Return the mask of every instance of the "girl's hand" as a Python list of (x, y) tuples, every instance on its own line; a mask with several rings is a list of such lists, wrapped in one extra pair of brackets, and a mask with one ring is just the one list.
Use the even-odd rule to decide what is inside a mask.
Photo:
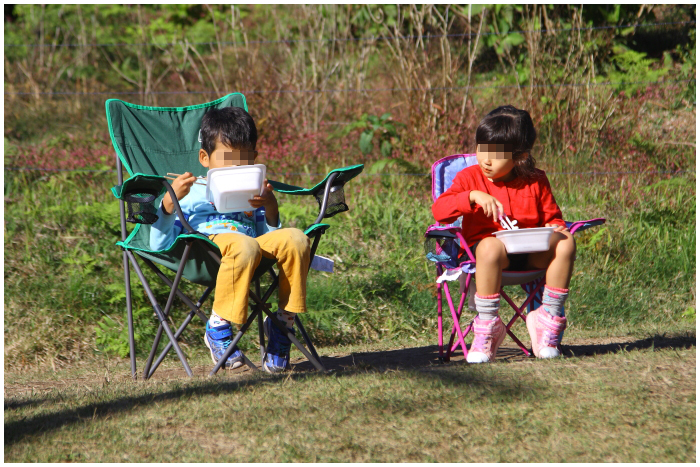
[(475, 203), (481, 206), (484, 212), (487, 217), (492, 217), (495, 223), (504, 215), (504, 209), (502, 203), (492, 196), (486, 193), (472, 189), (469, 196), (470, 202)]
[(545, 227), (555, 227), (554, 233), (555, 232), (569, 232), (568, 228), (567, 227), (556, 224), (547, 223), (546, 222)]
[(268, 183), (266, 178), (263, 183), (264, 188), (262, 195), (255, 196), (249, 200), (249, 204), (256, 209), (262, 206), (265, 206), (266, 219), (269, 225), (275, 226), (279, 224), (278, 203), (274, 194), (272, 185)]
[[(178, 200), (180, 200), (186, 196), (197, 179), (191, 172), (186, 172), (179, 176), (173, 181), (171, 185)], [(163, 209), (167, 215), (168, 214), (173, 213), (174, 205), (171, 198), (170, 193), (166, 193), (163, 199)]]

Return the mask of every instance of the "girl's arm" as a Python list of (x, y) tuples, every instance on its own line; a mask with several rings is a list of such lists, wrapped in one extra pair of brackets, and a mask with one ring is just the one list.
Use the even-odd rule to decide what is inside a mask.
[(465, 214), (473, 212), (474, 209), (470, 201), (470, 192), (472, 191), (468, 184), (468, 180), (463, 169), (455, 178), (451, 187), (442, 194), (435, 202), (432, 206), (433, 215), (437, 222), (448, 224), (453, 222), (459, 217)]
[(541, 192), (540, 193), (540, 217), (545, 225), (549, 224), (553, 225), (566, 227), (566, 223), (563, 219), (562, 213), (556, 202), (552, 193), (551, 186), (547, 177), (543, 173), (543, 179), (540, 185)]

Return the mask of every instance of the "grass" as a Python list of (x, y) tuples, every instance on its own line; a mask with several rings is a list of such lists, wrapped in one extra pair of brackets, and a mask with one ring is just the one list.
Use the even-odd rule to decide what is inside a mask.
[[(107, 191), (112, 182), (110, 173), (92, 175), (65, 173), (38, 178), (19, 173), (6, 176), (5, 299), (5, 368), (9, 369), (41, 364), (56, 367), (103, 352), (127, 355), (121, 251), (113, 245), (119, 236), (117, 205)], [(571, 184), (570, 177), (553, 176), (554, 191), (567, 219), (608, 218), (607, 225), (577, 234), (578, 256), (568, 308), (569, 326), (604, 333), (607, 327), (655, 321), (666, 325), (678, 321), (693, 325), (695, 318), (695, 230), (695, 207), (692, 177), (683, 176), (643, 186), (640, 179), (616, 193), (606, 190), (616, 183), (613, 179), (596, 186)], [(431, 222), (427, 180), (399, 176), (387, 177), (363, 176), (347, 185), (347, 196), (351, 210), (329, 220), (333, 227), (319, 247), (319, 253), (336, 260), (336, 274), (314, 273), (310, 276), (307, 325), (316, 340), (323, 345), (336, 345), (361, 339), (370, 343), (389, 338), (407, 339), (434, 333), (434, 270), (422, 255), (422, 233)], [(132, 273), (139, 347), (143, 353), (156, 325), (148, 302)], [(311, 200), (294, 205), (281, 196), (281, 210), (287, 225), (303, 227), (313, 216)], [(183, 341), (194, 352), (206, 352), (200, 344), (201, 323), (193, 322)], [(146, 271), (158, 297), (165, 303), (168, 290)], [(201, 289), (191, 284), (186, 288), (192, 295)], [(180, 303), (175, 316), (181, 316), (185, 306)], [(247, 339), (242, 344), (245, 349), (255, 345)], [(51, 278), (52, 288), (44, 286), (47, 277)], [(28, 289), (42, 292), (27, 294)]]
[[(456, 88), (440, 106), (442, 92), (419, 95), (415, 93), (323, 93), (301, 102), (295, 94), (250, 93), (248, 102), (259, 129), (261, 160), (272, 173), (317, 173), (362, 161), (366, 172), (345, 187), (350, 211), (328, 220), (332, 226), (318, 252), (335, 260), (336, 274), (310, 274), (306, 325), (333, 373), (324, 375), (306, 371), (308, 363), (281, 377), (242, 373), (203, 378), (211, 362), (202, 341), (203, 325), (195, 320), (183, 335), (181, 345), (199, 376), (188, 381), (172, 354), (150, 382), (130, 381), (121, 251), (113, 245), (119, 237), (118, 205), (108, 190), (116, 182), (101, 95), (44, 99), (10, 96), (5, 107), (4, 250), (5, 461), (264, 461), (695, 461), (696, 191), (694, 87), (677, 84), (614, 91), (607, 87), (540, 87), (527, 98), (520, 89), (483, 88), (515, 81), (499, 73), (493, 54), (476, 67), (464, 123), (458, 113), (463, 91)], [(538, 166), (546, 170), (566, 219), (608, 218), (606, 225), (577, 234), (578, 255), (567, 310), (566, 359), (546, 363), (505, 354), (505, 360), (488, 366), (436, 365), (434, 269), (424, 258), (422, 233), (431, 222), (430, 179), (407, 174), (423, 172), (440, 156), (474, 150), (473, 134), (480, 117), (505, 102), (530, 110), (540, 135), (535, 150)], [(309, 89), (306, 51), (297, 69), (292, 49), (271, 66), (268, 58), (280, 55), (248, 48), (233, 60), (225, 60), (236, 89)], [(394, 62), (370, 45), (368, 61), (357, 74), (352, 59), (327, 82), (327, 89), (405, 87)], [(339, 124), (389, 112), (398, 129), (390, 160), (358, 150), (359, 130), (332, 138)], [(604, 81), (611, 57), (602, 48), (593, 69), (556, 55), (589, 57), (588, 40), (583, 44), (556, 43), (551, 58), (559, 70), (575, 69), (564, 82), (588, 81), (588, 69)], [(148, 300), (132, 273), (139, 369), (142, 365), (156, 326)], [(694, 35), (662, 65), (669, 80), (695, 76)], [(280, 198), (284, 225), (304, 227), (315, 218), (314, 201)], [(443, 55), (434, 48), (415, 76), (421, 86), (440, 86)], [(199, 103), (209, 95), (156, 94), (149, 97), (154, 105), (177, 106)], [(661, 66), (661, 62), (618, 78), (632, 83)], [(290, 175), (281, 180), (310, 187), (322, 177)], [(101, 172), (14, 171), (18, 167), (105, 170)], [(161, 304), (169, 290), (144, 271)], [(239, 345), (251, 356), (258, 352), (248, 335)], [(186, 309), (176, 300), (172, 318), (179, 323)], [(181, 90), (179, 82), (164, 80), (161, 91)], [(188, 284), (183, 291), (199, 296), (202, 288)], [(527, 344), (527, 333), (519, 322), (515, 331)], [(463, 74), (455, 73), (453, 86), (465, 83)], [(252, 73), (235, 79), (241, 66)], [(189, 72), (190, 90), (200, 89)]]
[[(398, 365), (383, 365), (361, 361), (367, 350), (353, 354), (358, 363), (336, 369), (327, 375), (304, 371), (278, 377), (259, 374), (237, 377), (222, 373), (215, 378), (165, 379), (134, 383), (127, 378), (127, 367), (60, 370), (39, 383), (30, 382), (46, 373), (6, 375), (6, 387), (26, 389), (5, 397), (5, 461), (172, 462), (225, 461), (314, 462), (691, 462), (695, 461), (695, 347), (675, 344), (618, 350), (551, 361), (526, 360), (469, 366), (459, 363), (413, 367), (406, 358)], [(35, 392), (32, 383), (47, 388)], [(323, 349), (322, 356), (338, 349)], [(381, 344), (373, 348), (386, 352)]]

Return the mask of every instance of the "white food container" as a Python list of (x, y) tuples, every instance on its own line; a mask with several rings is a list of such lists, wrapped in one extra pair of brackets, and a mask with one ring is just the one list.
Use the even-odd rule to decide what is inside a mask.
[(551, 235), (555, 229), (554, 227), (543, 227), (539, 228), (524, 228), (512, 230), (505, 230), (492, 233), (504, 244), (508, 254), (512, 254), (529, 253), (545, 251), (549, 250), (549, 243)]
[(208, 201), (213, 203), (218, 212), (226, 213), (252, 210), (249, 200), (263, 192), (263, 184), (266, 174), (266, 166), (262, 164), (227, 167), (208, 170), (207, 177), (206, 197)]

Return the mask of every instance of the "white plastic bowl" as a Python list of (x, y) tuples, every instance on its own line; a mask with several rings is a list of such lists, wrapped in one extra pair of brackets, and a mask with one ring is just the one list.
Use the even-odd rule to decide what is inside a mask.
[(498, 231), (493, 233), (505, 246), (507, 253), (511, 254), (530, 253), (545, 251), (549, 250), (549, 244), (550, 238), (555, 229), (554, 227), (542, 227), (540, 228), (524, 228), (513, 230)]
[(208, 201), (212, 202), (218, 211), (223, 213), (243, 211), (248, 211), (252, 209), (248, 201), (257, 195), (261, 195), (263, 190), (263, 183), (266, 173), (266, 166), (262, 164), (228, 167), (208, 170), (206, 196)]

